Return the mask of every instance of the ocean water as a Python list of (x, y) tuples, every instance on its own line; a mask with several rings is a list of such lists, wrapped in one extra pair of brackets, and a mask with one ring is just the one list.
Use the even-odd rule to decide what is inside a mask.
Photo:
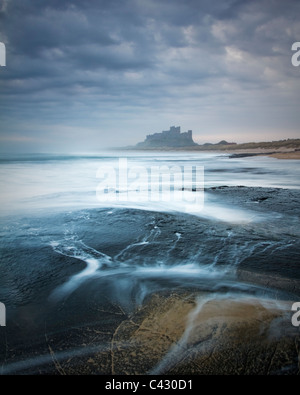
[[(154, 153), (138, 153), (118, 152), (109, 154), (95, 155), (49, 155), (45, 154), (23, 155), (1, 155), (0, 160), (0, 186), (1, 190), (0, 203), (0, 216), (28, 212), (35, 213), (39, 210), (56, 209), (62, 208), (62, 210), (100, 207), (101, 203), (97, 197), (96, 191), (100, 181), (97, 172), (108, 166), (118, 168), (120, 158), (126, 158), (129, 169), (138, 166), (148, 169), (155, 166), (168, 169), (173, 167), (198, 166), (203, 169), (204, 176), (199, 187), (238, 186), (300, 189), (298, 161), (292, 160), (281, 161), (273, 158), (265, 157), (256, 157), (232, 159), (227, 154), (205, 153)], [(140, 208), (168, 211), (169, 205), (160, 200), (159, 204), (148, 201), (144, 205), (140, 203)], [(171, 206), (176, 211), (182, 211), (182, 204)], [(209, 196), (206, 196), (205, 210), (209, 208)], [(123, 207), (129, 207), (128, 201)], [(214, 207), (214, 212), (216, 207), (216, 201)]]
[[(99, 311), (120, 309), (128, 315), (144, 303), (147, 297), (156, 292), (192, 289), (211, 298), (229, 298), (238, 299), (252, 297), (265, 301), (288, 300), (294, 296), (285, 291), (239, 281), (236, 273), (246, 262), (257, 261), (271, 270), (267, 262), (285, 263), (284, 272), (292, 271), (297, 279), (300, 248), (299, 212), (284, 210), (290, 203), (277, 201), (278, 207), (261, 204), (267, 197), (283, 191), (291, 191), (296, 197), (300, 187), (299, 162), (290, 160), (282, 161), (266, 157), (231, 159), (226, 154), (172, 153), (118, 153), (87, 155), (2, 155), (0, 159), (0, 240), (1, 254), (0, 301), (6, 304), (7, 320), (5, 345), (9, 343), (12, 351), (8, 352), (6, 345), (0, 350), (0, 368), (3, 373), (16, 373), (28, 366), (38, 369), (42, 365), (50, 362), (42, 348), (39, 358), (33, 356), (34, 338), (39, 346), (47, 331), (67, 334), (73, 327), (89, 325), (97, 317), (97, 323), (105, 328), (111, 320), (106, 314), (99, 322)], [(62, 359), (70, 358), (75, 349), (71, 341), (62, 355)], [(123, 170), (126, 162), (126, 183), (118, 177)], [(151, 180), (151, 169), (154, 173), (159, 168), (159, 176)], [(263, 187), (264, 197), (255, 197)], [(228, 194), (215, 193), (226, 189)], [(156, 190), (157, 194), (151, 197), (151, 190)]]

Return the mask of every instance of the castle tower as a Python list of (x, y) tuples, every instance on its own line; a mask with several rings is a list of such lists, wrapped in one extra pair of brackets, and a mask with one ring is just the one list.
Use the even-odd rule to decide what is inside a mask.
[(170, 128), (170, 132), (175, 134), (179, 134), (181, 133), (181, 129), (180, 126), (176, 127), (175, 126), (171, 126)]

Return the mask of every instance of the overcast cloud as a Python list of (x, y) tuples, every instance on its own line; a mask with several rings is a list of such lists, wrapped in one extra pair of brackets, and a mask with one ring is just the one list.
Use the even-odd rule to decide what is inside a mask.
[(240, 142), (300, 138), (300, 67), (291, 66), (292, 43), (300, 40), (300, 2), (296, 0), (223, 1), (199, 0), (0, 0), (0, 41), (5, 43), (7, 51), (7, 66), (0, 68), (0, 145), (2, 152), (14, 151), (41, 152), (96, 151), (108, 146), (124, 146), (142, 141), (146, 134), (164, 130), (173, 125), (181, 125), (183, 132), (192, 128), (196, 142), (217, 142), (222, 139)]

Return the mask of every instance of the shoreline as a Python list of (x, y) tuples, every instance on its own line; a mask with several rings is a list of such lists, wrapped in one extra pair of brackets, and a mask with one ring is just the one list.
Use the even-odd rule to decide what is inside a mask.
[(281, 148), (277, 149), (258, 148), (248, 149), (229, 149), (231, 148), (206, 150), (191, 148), (172, 148), (132, 149), (120, 149), (120, 151), (137, 152), (158, 152), (162, 153), (179, 152), (195, 153), (204, 154), (225, 154), (229, 155), (229, 158), (241, 158), (259, 156), (263, 156), (286, 160), (300, 160), (300, 149)]
[(293, 152), (284, 152), (268, 155), (271, 157), (278, 159), (282, 159), (287, 160), (285, 159), (294, 160), (300, 160), (300, 151), (295, 151)]
[(271, 151), (263, 149), (258, 149), (254, 150), (238, 150), (232, 154), (230, 150), (225, 153), (230, 153), (230, 158), (241, 158), (257, 156), (265, 156), (274, 158), (278, 159), (291, 160), (299, 160), (300, 158), (300, 151), (296, 150), (277, 150)]

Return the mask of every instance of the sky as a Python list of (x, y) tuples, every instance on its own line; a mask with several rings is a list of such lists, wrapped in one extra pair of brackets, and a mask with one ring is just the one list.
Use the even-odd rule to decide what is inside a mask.
[(300, 0), (220, 0), (63, 0), (0, 0), (0, 41), (6, 45), (6, 67), (0, 67), (0, 152), (95, 152), (105, 148), (132, 145), (144, 140), (147, 134), (167, 130), (171, 126), (181, 126), (182, 131), (193, 130), (194, 141), (201, 143), (224, 140), (239, 142), (276, 140), (300, 137), (300, 68), (292, 65), (292, 44), (300, 40)]

